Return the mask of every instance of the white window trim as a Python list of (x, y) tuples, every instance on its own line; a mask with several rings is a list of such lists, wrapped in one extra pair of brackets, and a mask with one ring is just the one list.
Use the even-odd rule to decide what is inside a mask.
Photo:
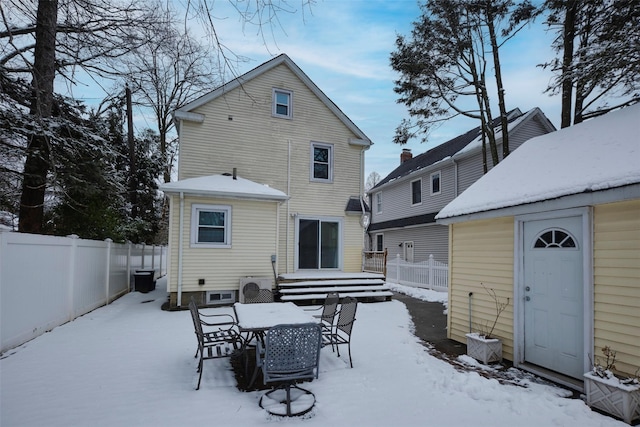
[[(276, 88), (272, 88), (272, 116), (275, 117), (288, 119), (292, 119), (293, 115), (293, 92), (289, 90), (282, 89)], [(276, 102), (278, 93), (287, 94), (289, 98), (288, 113), (287, 115), (279, 114), (277, 112), (277, 106)]]
[[(432, 195), (436, 195), (441, 194), (442, 190), (442, 176), (441, 171), (437, 171), (430, 174), (430, 194)], [(439, 178), (439, 183), (440, 183), (439, 187), (440, 187), (438, 192), (433, 192), (433, 179), (436, 174)]]
[[(334, 150), (333, 144), (330, 144), (312, 141), (310, 151), (310, 181), (317, 182), (332, 183), (333, 181)], [(315, 162), (314, 155), (314, 151), (316, 147), (328, 149), (329, 153), (329, 166), (328, 177), (327, 179), (319, 178), (314, 177), (314, 166)]]
[[(195, 248), (231, 248), (231, 229), (232, 207), (228, 205), (218, 205), (196, 204), (192, 204), (191, 227), (191, 241), (190, 247)], [(225, 243), (202, 242), (198, 242), (198, 211), (225, 211)]]
[[(410, 182), (410, 194), (411, 206), (418, 206), (422, 204), (422, 178), (418, 178)], [(416, 203), (414, 203), (413, 196), (413, 186), (415, 182), (420, 182), (420, 201)]]
[(375, 197), (376, 209), (376, 213), (382, 213), (382, 192), (378, 192), (373, 196)]

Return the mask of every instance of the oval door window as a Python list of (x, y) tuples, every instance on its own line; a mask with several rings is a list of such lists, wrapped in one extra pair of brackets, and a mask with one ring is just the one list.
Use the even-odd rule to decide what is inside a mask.
[(538, 249), (555, 248), (577, 249), (577, 244), (575, 239), (568, 231), (558, 228), (546, 230), (540, 233), (534, 241), (534, 248)]

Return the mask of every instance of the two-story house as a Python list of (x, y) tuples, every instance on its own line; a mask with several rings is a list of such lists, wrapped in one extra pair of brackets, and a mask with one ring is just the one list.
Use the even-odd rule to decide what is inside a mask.
[[(378, 251), (386, 249), (390, 259), (399, 256), (409, 262), (426, 261), (431, 254), (436, 261), (448, 263), (448, 228), (435, 222), (435, 215), (445, 206), (483, 175), (482, 137), (480, 126), (469, 131), (414, 157), (410, 150), (404, 149), (400, 156), (400, 165), (368, 192), (371, 197), (371, 220), (368, 228), (369, 248)], [(518, 108), (508, 113), (509, 148), (513, 151), (528, 139), (554, 131), (554, 127), (541, 110), (535, 108), (523, 114)], [(502, 138), (498, 119), (491, 124), (496, 128), (496, 136), (500, 160), (502, 157)], [(488, 168), (491, 168), (491, 158), (488, 152)]]
[(169, 261), (168, 283), (171, 306), (187, 305), (190, 296), (195, 295), (208, 303), (234, 301), (243, 277), (259, 277), (270, 289), (277, 275), (302, 271), (325, 272), (360, 272), (364, 235), (364, 153), (373, 143), (308, 77), (288, 56), (282, 54), (177, 110), (174, 115), (179, 134), (179, 158), (178, 181), (160, 186), (170, 200)]

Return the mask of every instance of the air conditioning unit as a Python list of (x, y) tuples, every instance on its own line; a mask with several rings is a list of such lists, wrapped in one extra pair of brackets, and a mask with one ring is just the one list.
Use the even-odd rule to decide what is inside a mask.
[(257, 289), (265, 289), (272, 290), (273, 284), (273, 280), (268, 277), (244, 277), (240, 279), (239, 294), (239, 302), (244, 304), (245, 300), (245, 293), (254, 291)]

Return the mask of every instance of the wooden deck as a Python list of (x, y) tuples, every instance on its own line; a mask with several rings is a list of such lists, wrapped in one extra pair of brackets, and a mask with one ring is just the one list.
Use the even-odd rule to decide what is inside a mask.
[(321, 305), (329, 292), (338, 292), (341, 298), (348, 296), (354, 297), (362, 301), (390, 300), (393, 294), (387, 285), (384, 274), (366, 272), (356, 273), (312, 271), (308, 272), (300, 272), (280, 275), (278, 279), (278, 293), (281, 301), (304, 302)]

